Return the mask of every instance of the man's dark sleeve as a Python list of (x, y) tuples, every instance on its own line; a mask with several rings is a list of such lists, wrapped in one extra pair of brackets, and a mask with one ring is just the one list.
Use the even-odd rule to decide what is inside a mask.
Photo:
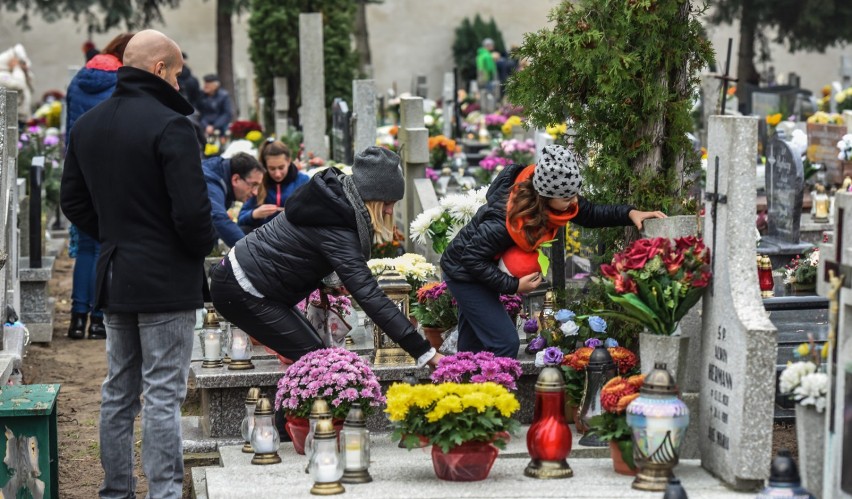
[(60, 192), (60, 205), (66, 217), (81, 230), (96, 240), (99, 240), (99, 230), (98, 219), (90, 193), (77, 160), (73, 148), (70, 143), (64, 164), (61, 181)]

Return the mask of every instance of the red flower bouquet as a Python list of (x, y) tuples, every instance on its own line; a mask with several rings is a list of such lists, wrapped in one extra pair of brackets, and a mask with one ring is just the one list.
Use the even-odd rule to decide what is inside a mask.
[(624, 313), (607, 311), (600, 314), (616, 317), (643, 325), (653, 334), (670, 335), (675, 331), (680, 320), (701, 297), (711, 278), (709, 250), (699, 238), (689, 236), (677, 239), (657, 238), (637, 240), (624, 251), (615, 255), (611, 263), (601, 265), (602, 282), (610, 299), (624, 309)]

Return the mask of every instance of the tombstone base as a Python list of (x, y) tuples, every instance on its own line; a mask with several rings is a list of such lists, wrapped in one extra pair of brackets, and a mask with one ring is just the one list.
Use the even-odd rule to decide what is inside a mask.
[(793, 258), (801, 255), (815, 246), (810, 243), (802, 242), (795, 244), (779, 240), (772, 237), (768, 236), (761, 239), (757, 247), (757, 253), (769, 256), (772, 264), (773, 269), (782, 268), (790, 263)]
[(19, 313), (21, 322), (25, 324), (30, 332), (30, 342), (50, 342), (52, 338), (55, 304), (55, 299), (49, 296), (48, 283), (52, 276), (52, 270), (55, 258), (48, 256), (42, 256), (42, 268), (29, 268), (29, 258), (21, 258), (19, 268), (21, 287), (21, 309)]

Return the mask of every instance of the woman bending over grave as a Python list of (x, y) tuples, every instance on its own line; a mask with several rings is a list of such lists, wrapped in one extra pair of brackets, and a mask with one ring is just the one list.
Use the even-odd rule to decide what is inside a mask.
[(286, 145), (282, 142), (270, 137), (261, 144), (258, 154), (258, 159), (265, 169), (265, 173), (257, 195), (246, 201), (239, 212), (238, 223), (244, 230), (252, 230), (270, 221), (283, 210), (286, 201), (296, 189), (309, 181), (309, 177), (300, 171), (291, 160), (291, 154)]
[(355, 157), (351, 177), (331, 168), (313, 176), (308, 183), (295, 191), (286, 202), (284, 213), (241, 239), (211, 273), (211, 292), (214, 306), (226, 319), (277, 353), (294, 361), (306, 354), (324, 346), (320, 336), (295, 306), (321, 286), (322, 279), (334, 271), (348, 291), (372, 320), (421, 365), (435, 365), (441, 357), (415, 329), (410, 322), (381, 290), (367, 265), (373, 242), (388, 242), (393, 236), (393, 205), (404, 196), (404, 182), (397, 154), (379, 147), (369, 147)]
[(519, 347), (519, 338), (516, 328), (499, 299), (500, 294), (528, 293), (538, 288), (542, 278), (537, 262), (537, 250), (541, 245), (554, 239), (558, 230), (570, 221), (584, 227), (605, 227), (634, 225), (641, 230), (644, 219), (665, 217), (664, 213), (639, 211), (628, 205), (594, 205), (579, 195), (582, 182), (578, 158), (573, 151), (558, 145), (545, 146), (538, 165), (510, 165), (497, 176), (487, 192), (487, 202), (451, 242), (441, 258), (441, 266), (448, 286), (458, 305), (458, 351), (489, 351), (499, 356), (516, 358)]

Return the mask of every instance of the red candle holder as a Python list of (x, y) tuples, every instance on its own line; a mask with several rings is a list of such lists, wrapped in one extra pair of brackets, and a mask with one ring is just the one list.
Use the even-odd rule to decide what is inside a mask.
[(572, 448), (572, 434), (564, 415), (565, 394), (562, 373), (558, 368), (548, 366), (542, 370), (536, 383), (536, 396), (534, 418), (527, 434), (527, 445), (531, 460), (524, 472), (526, 476), (542, 479), (565, 478), (573, 476), (573, 472), (566, 460)]
[(770, 259), (767, 255), (758, 256), (758, 271), (759, 285), (761, 292), (761, 297), (765, 298), (774, 297), (774, 279), (772, 273), (772, 268)]

